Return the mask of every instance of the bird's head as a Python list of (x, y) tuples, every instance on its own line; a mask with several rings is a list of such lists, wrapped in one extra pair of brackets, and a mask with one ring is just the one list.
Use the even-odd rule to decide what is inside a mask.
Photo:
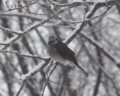
[(55, 45), (59, 42), (58, 41), (56, 37), (52, 35), (52, 36), (49, 37), (48, 44), (51, 45)]

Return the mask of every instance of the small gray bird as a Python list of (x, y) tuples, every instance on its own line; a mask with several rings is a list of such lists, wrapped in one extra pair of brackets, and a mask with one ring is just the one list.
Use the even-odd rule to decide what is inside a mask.
[(88, 73), (82, 68), (80, 67), (75, 56), (74, 52), (69, 48), (68, 48), (66, 44), (59, 40), (54, 36), (50, 36), (49, 38), (48, 45), (48, 52), (51, 58), (54, 60), (59, 61), (57, 62), (64, 64), (66, 61), (70, 61), (74, 63), (83, 73), (86, 77), (88, 77)]

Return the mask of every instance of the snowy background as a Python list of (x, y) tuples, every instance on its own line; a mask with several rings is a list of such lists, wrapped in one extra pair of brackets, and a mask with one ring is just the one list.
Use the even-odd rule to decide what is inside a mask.
[[(0, 96), (120, 96), (120, 1), (118, 0), (0, 0)], [(51, 60), (47, 52), (47, 44), (49, 36), (53, 34), (56, 35), (59, 39), (63, 41), (75, 52), (77, 59), (81, 67), (89, 73), (89, 77), (87, 78), (82, 74), (80, 70), (71, 63), (66, 65), (58, 63), (54, 64), (55, 62)]]

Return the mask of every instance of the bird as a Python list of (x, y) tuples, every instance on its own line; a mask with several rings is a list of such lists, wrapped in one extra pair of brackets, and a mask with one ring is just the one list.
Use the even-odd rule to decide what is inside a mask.
[(73, 62), (73, 64), (75, 64), (82, 72), (86, 77), (88, 77), (88, 73), (78, 64), (75, 54), (66, 44), (57, 38), (55, 38), (57, 37), (53, 35), (49, 37), (48, 44), (48, 46), (47, 50), (48, 48), (48, 53), (51, 58), (56, 61), (63, 64), (68, 61)]

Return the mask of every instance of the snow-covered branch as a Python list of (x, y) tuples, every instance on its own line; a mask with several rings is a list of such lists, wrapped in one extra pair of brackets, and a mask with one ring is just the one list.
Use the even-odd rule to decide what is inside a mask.
[(17, 51), (10, 51), (4, 50), (0, 50), (0, 53), (10, 53), (15, 54), (21, 56), (30, 58), (34, 58), (43, 60), (47, 60), (49, 59), (41, 58), (41, 57), (37, 55), (27, 54), (21, 53)]
[(5, 27), (0, 26), (0, 29), (4, 31), (2, 32), (6, 32), (18, 35), (20, 35), (22, 31), (15, 31), (8, 28), (3, 28)]

